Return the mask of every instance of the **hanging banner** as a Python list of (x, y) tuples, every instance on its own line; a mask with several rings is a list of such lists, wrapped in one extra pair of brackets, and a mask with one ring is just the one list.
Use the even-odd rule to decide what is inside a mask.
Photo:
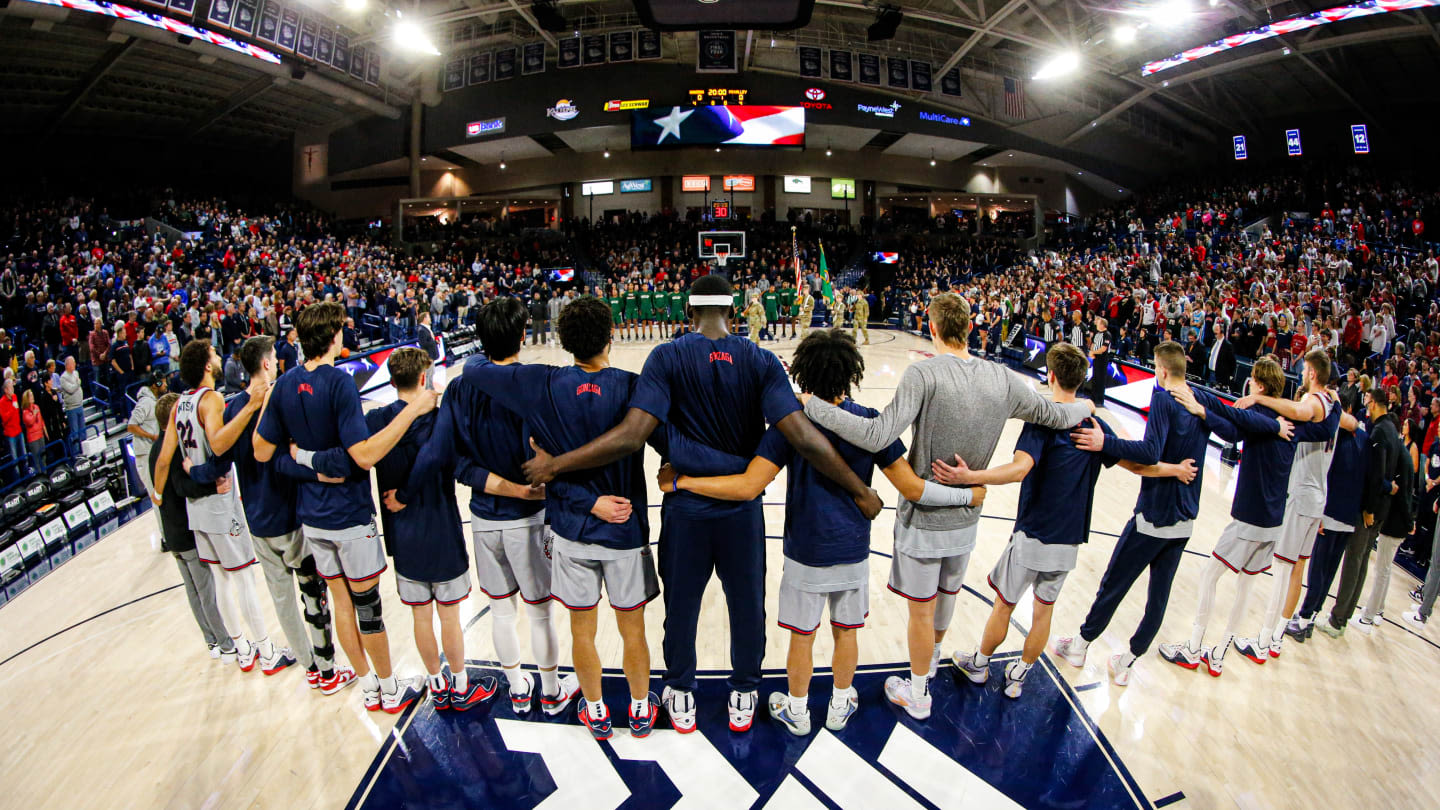
[(448, 92), (461, 89), (466, 86), (466, 60), (461, 58), (447, 61), (442, 77), (442, 92)]
[(372, 47), (367, 53), (365, 77), (365, 82), (370, 85), (375, 86), (379, 86), (382, 71), (381, 70), (380, 56), (377, 48)]
[(911, 84), (914, 90), (927, 93), (932, 91), (932, 76), (930, 63), (921, 61), (910, 61)]
[(233, 19), (234, 7), (232, 0), (214, 0), (211, 5), (208, 16), (209, 23), (213, 27), (230, 28)]
[(830, 50), (830, 79), (835, 81), (853, 82), (853, 54), (849, 51)]
[(299, 26), (299, 13), (296, 9), (287, 7), (282, 10), (281, 14), (277, 39), (277, 43), (281, 48), (294, 51), (297, 43)]
[(265, 0), (259, 15), (259, 20), (256, 35), (260, 40), (274, 44), (277, 40), (280, 16), (280, 10), (275, 0)]
[(888, 86), (894, 88), (909, 89), (909, 62), (905, 58), (887, 57)]
[(954, 67), (945, 73), (941, 81), (941, 90), (942, 94), (954, 96), (958, 97), (963, 96), (963, 88), (960, 75), (960, 68)]
[(494, 81), (500, 81), (515, 78), (517, 66), (517, 49), (512, 47), (495, 50), (494, 61)]
[(577, 36), (558, 40), (557, 68), (562, 69), (574, 68), (580, 66), (581, 58), (581, 42)]
[(348, 70), (350, 58), (350, 36), (337, 28), (335, 38), (331, 64), (337, 69), (343, 72)]
[(878, 86), (881, 82), (879, 56), (872, 54), (861, 53), (858, 58), (859, 66), (859, 83)]
[(366, 57), (367, 49), (362, 46), (353, 47), (349, 71), (349, 73), (353, 78), (364, 81), (365, 73)]
[(634, 31), (620, 31), (609, 33), (609, 61), (613, 63), (633, 61), (635, 56), (634, 47)]
[(475, 54), (469, 57), (467, 80), (467, 86), (488, 83), (491, 79), (491, 55), (488, 51), (480, 54)]
[(297, 54), (308, 59), (313, 59), (315, 55), (317, 26), (315, 18), (308, 15), (301, 20), (296, 48)]
[(798, 48), (799, 70), (800, 76), (807, 78), (822, 78), (822, 56), (820, 47), (803, 46)]
[(522, 75), (533, 75), (545, 72), (546, 43), (542, 42), (528, 43), (523, 47), (521, 70)]
[(582, 38), (582, 63), (586, 66), (598, 65), (606, 63), (606, 38), (604, 34), (598, 35), (587, 35)]
[[(327, 25), (320, 27), (316, 38), (315, 49), (315, 58), (317, 62), (328, 65), (333, 58), (334, 36), (333, 28)], [(237, 20), (243, 10), (243, 0), (237, 8)]]
[(643, 29), (638, 32), (636, 50), (638, 60), (654, 60), (662, 58), (662, 46), (659, 32)]
[(734, 73), (738, 71), (735, 30), (702, 30), (697, 32), (697, 57), (696, 71), (700, 73)]

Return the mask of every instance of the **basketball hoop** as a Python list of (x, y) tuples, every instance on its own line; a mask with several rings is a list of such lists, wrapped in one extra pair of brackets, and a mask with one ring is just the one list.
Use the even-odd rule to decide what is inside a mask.
[(729, 245), (717, 244), (714, 247), (714, 258), (717, 266), (722, 268), (726, 266), (726, 263), (731, 253)]

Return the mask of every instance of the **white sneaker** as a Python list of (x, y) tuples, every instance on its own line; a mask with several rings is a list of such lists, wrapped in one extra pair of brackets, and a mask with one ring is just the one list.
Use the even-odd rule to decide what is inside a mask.
[(1070, 665), (1078, 668), (1084, 666), (1088, 644), (1080, 647), (1083, 642), (1077, 637), (1059, 637), (1051, 645), (1052, 654), (1063, 659)]
[(810, 714), (808, 710), (801, 714), (796, 714), (790, 710), (788, 694), (777, 691), (771, 693), (768, 700), (768, 708), (772, 717), (794, 736), (808, 736), (811, 730)]
[(670, 718), (673, 729), (681, 734), (694, 732), (696, 726), (696, 711), (694, 699), (692, 692), (677, 690), (667, 686), (662, 690), (662, 702)]
[(858, 696), (848, 696), (842, 705), (837, 706), (833, 701), (833, 697), (827, 706), (827, 714), (825, 725), (827, 729), (837, 732), (843, 730), (851, 717), (858, 709)]
[(1017, 670), (1023, 665), (1023, 661), (1017, 659), (1009, 664), (1005, 670), (1006, 683), (1003, 692), (1008, 698), (1017, 699), (1022, 693), (1024, 680), (1030, 668), (1026, 668), (1023, 674), (1016, 675)]
[(208, 647), (208, 652), (211, 659), (216, 660), (220, 659), (221, 655), (222, 654), (218, 644), (210, 644)]
[(548, 716), (556, 716), (563, 712), (580, 692), (580, 686), (577, 677), (573, 674), (567, 674), (560, 677), (557, 682), (558, 694), (551, 696), (541, 694), (541, 703), (544, 714)]
[(963, 675), (973, 684), (983, 684), (987, 682), (989, 673), (988, 665), (977, 664), (974, 659), (974, 653), (961, 653), (957, 651), (951, 656), (951, 661), (957, 672)]
[(381, 691), (377, 683), (375, 689), (366, 688), (362, 690), (364, 708), (370, 712), (380, 711), (381, 707)]
[(889, 676), (886, 680), (884, 686), (886, 697), (892, 703), (905, 709), (906, 713), (915, 719), (920, 720), (928, 719), (931, 713), (933, 699), (927, 687), (926, 693), (923, 697), (915, 698), (912, 693), (910, 678), (898, 676)]
[(1122, 663), (1125, 657), (1124, 653), (1112, 655), (1109, 660), (1108, 668), (1113, 681), (1117, 686), (1124, 687), (1128, 685), (1133, 667), (1134, 661), (1127, 665)]
[(1420, 615), (1418, 605), (1402, 615), (1403, 620), (1416, 629), (1424, 629), (1428, 618)]
[(758, 693), (754, 690), (745, 692), (731, 691), (728, 703), (729, 727), (734, 732), (745, 732), (751, 728), (758, 700)]
[(1348, 623), (1359, 631), (1368, 635), (1373, 634), (1378, 620), (1364, 618), (1363, 614), (1351, 618)]

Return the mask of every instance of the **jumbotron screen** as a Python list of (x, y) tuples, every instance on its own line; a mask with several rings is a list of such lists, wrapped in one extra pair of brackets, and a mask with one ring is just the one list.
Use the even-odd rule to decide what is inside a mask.
[(805, 143), (805, 109), (797, 106), (749, 105), (665, 107), (633, 111), (632, 116), (632, 148), (647, 149), (692, 146), (734, 145), (764, 147), (803, 147)]

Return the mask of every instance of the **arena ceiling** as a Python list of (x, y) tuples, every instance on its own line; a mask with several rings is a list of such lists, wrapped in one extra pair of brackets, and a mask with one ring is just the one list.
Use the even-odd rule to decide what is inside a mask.
[[(1138, 145), (1159, 158), (1184, 156), (1205, 145), (1222, 148), (1231, 132), (1256, 131), (1289, 114), (1331, 112), (1377, 125), (1400, 121), (1422, 100), (1429, 100), (1440, 71), (1440, 8), (1418, 9), (1364, 17), (1269, 39), (1144, 77), (1141, 65), (1226, 36), (1332, 6), (1333, 2), (1242, 0), (1118, 0), (1102, 5), (1075, 0), (891, 0), (905, 15), (893, 39), (871, 43), (865, 36), (877, 13), (872, 0), (817, 0), (810, 25), (795, 31), (740, 31), (744, 70), (797, 73), (797, 46), (834, 48), (928, 60), (934, 67), (937, 87), (925, 100), (994, 121), (1033, 138), (1112, 159)], [(395, 119), (416, 96), (433, 101), (442, 57), (406, 57), (387, 53), (379, 82), (368, 84), (343, 73), (271, 64), (103, 16), (20, 0), (0, 0), (0, 132), (12, 135), (123, 133), (143, 137), (278, 144), (300, 129), (335, 127), (377, 114)], [(529, 0), (421, 0), (397, 5), (427, 32), (442, 55), (460, 46), (517, 44), (556, 37), (537, 26)], [(576, 33), (597, 32), (641, 25), (631, 0), (559, 0), (558, 7)], [(353, 44), (388, 48), (390, 19), (374, 0), (364, 12), (349, 12), (336, 0), (304, 0), (358, 32)], [(1005, 117), (999, 87), (1004, 76), (1021, 77), (1026, 91), (1025, 116)], [(664, 60), (694, 64), (695, 34), (663, 34)], [(1030, 80), (1051, 58), (1067, 52), (1080, 56), (1075, 74), (1050, 81)], [(959, 66), (965, 93), (960, 99), (940, 95), (938, 77)], [(1126, 26), (1136, 34), (1128, 43), (1119, 35)]]

